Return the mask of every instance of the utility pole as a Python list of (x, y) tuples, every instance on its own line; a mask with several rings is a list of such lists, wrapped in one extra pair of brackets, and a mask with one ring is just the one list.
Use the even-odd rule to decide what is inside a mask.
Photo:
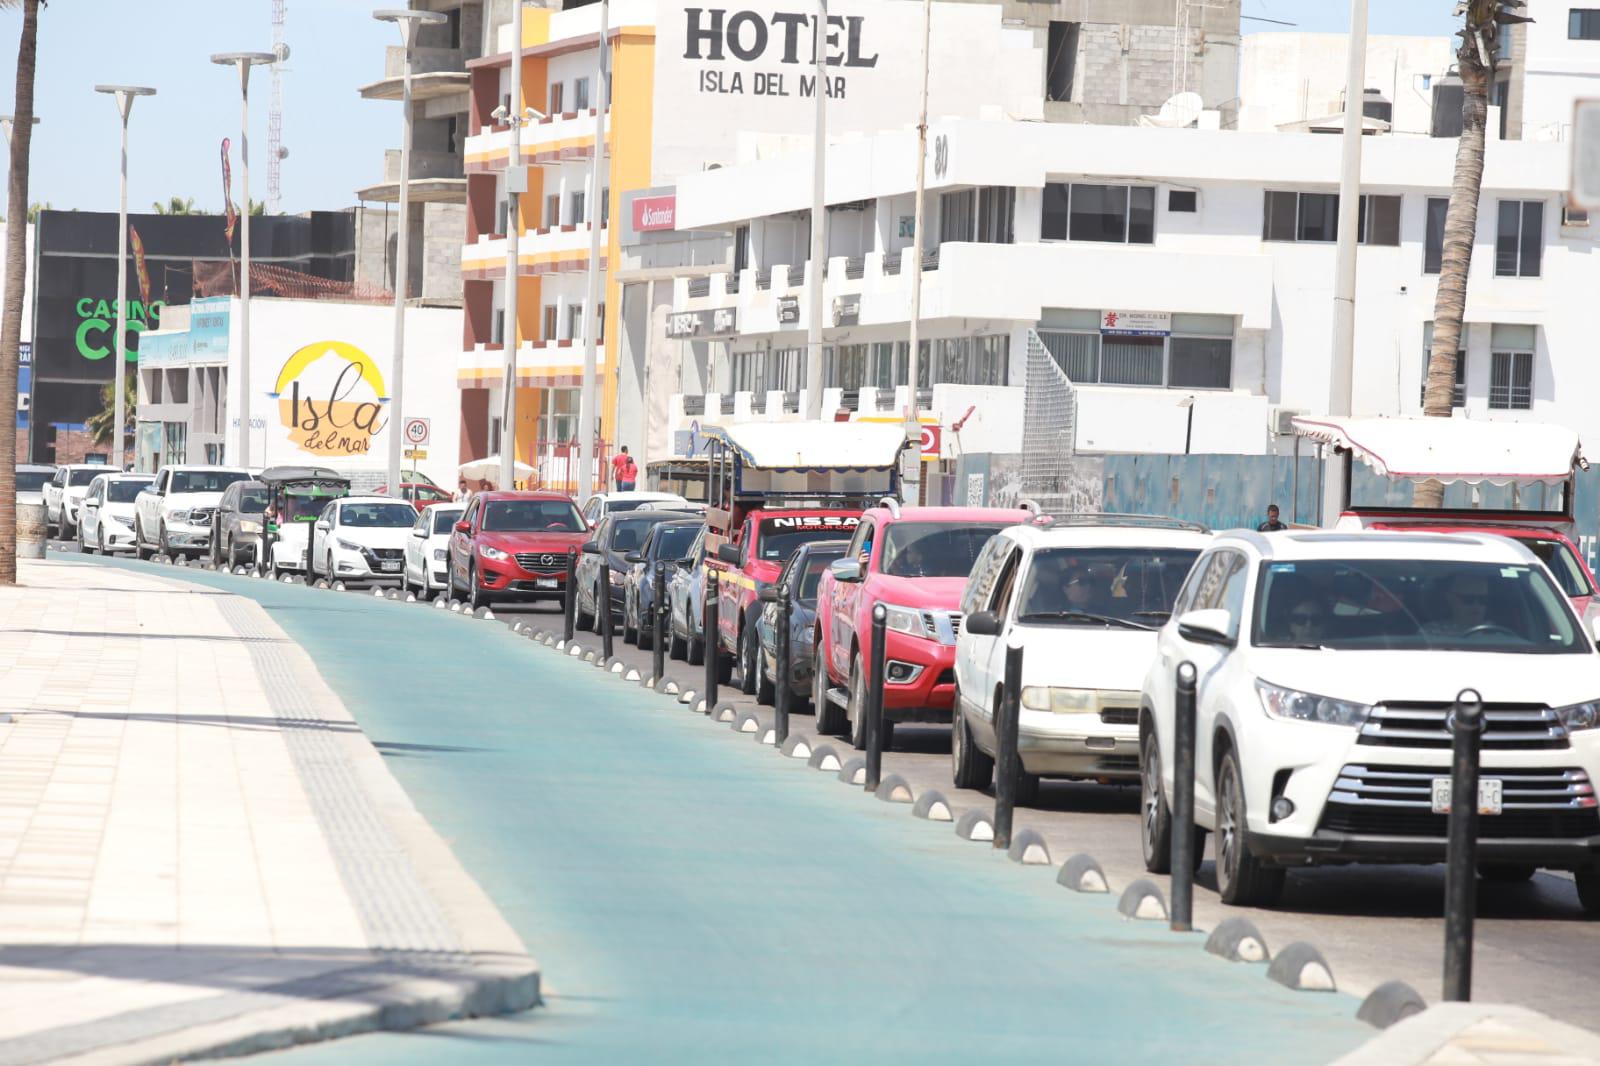
[(822, 393), (824, 380), (822, 327), (823, 305), (823, 277), (825, 266), (826, 244), (825, 164), (826, 158), (826, 68), (827, 0), (817, 0), (816, 24), (814, 28), (814, 112), (813, 191), (809, 272), (807, 280), (808, 308), (807, 352), (805, 380), (806, 396), (805, 418), (819, 422), (822, 415)]
[[(112, 469), (119, 471), (126, 469), (126, 404), (127, 254), (128, 232), (127, 209), (128, 124), (135, 98), (139, 96), (154, 95), (156, 90), (148, 87), (117, 85), (97, 85), (96, 91), (114, 96), (121, 119), (121, 151), (119, 209), (119, 247), (115, 336), (116, 370), (114, 378), (114, 441), (111, 455)], [(147, 308), (145, 321), (152, 319)]]
[(1364, 114), (1364, 92), (1368, 0), (1351, 0), (1351, 21), (1347, 59), (1344, 125), (1342, 136), (1335, 288), (1334, 295), (1329, 414), (1349, 416), (1352, 412), (1354, 341), (1358, 227), (1360, 220), (1360, 179)]
[(596, 99), (598, 103), (586, 213), (590, 228), (590, 250), (586, 301), (583, 315), (585, 344), (579, 418), (580, 454), (577, 494), (581, 499), (594, 489), (595, 439), (598, 431), (596, 326), (601, 292), (601, 222), (605, 210), (600, 203), (602, 187), (602, 168), (606, 159), (605, 138), (609, 100), (606, 74), (608, 63), (608, 0), (601, 0), (598, 45)]
[(503, 372), (499, 488), (508, 489), (515, 485), (516, 397), (516, 368), (519, 343), (519, 274), (520, 194), (527, 186), (520, 150), (523, 115), (522, 65), (522, 1), (512, 0), (511, 101), (507, 117), (510, 127), (509, 163), (506, 173), (506, 194), (509, 202), (506, 244), (504, 335), (502, 341), (505, 351)]
[(911, 300), (908, 365), (908, 400), (905, 410), (905, 432), (912, 452), (910, 460), (902, 464), (902, 495), (908, 504), (915, 505), (921, 503), (921, 427), (919, 413), (920, 343), (921, 294), (923, 275), (923, 248), (928, 117), (928, 88), (931, 35), (931, 0), (923, 0), (923, 29), (921, 83), (913, 235), (913, 269), (911, 281)]

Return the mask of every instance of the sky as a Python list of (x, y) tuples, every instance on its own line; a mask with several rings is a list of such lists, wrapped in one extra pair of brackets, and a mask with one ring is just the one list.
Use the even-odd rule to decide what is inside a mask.
[[(193, 197), (200, 209), (221, 210), (220, 142), (233, 137), (234, 199), (241, 200), (239, 151), (240, 101), (235, 74), (208, 61), (213, 52), (271, 50), (270, 0), (53, 0), (41, 15), (36, 111), (40, 118), (33, 141), (30, 199), (62, 209), (115, 210), (117, 205), (119, 124), (114, 101), (93, 91), (95, 83), (152, 85), (159, 94), (136, 102), (130, 124), (129, 209), (138, 213), (172, 196)], [(284, 73), (284, 143), (291, 151), (281, 170), (284, 211), (345, 208), (355, 202), (354, 190), (381, 179), (384, 149), (399, 146), (399, 104), (361, 99), (357, 87), (381, 78), (386, 45), (398, 44), (398, 30), (371, 18), (374, 8), (404, 5), (367, 0), (288, 0), (287, 33), (291, 56)], [(1243, 0), (1243, 33), (1286, 31), (1344, 32), (1349, 22), (1345, 0)], [(1370, 33), (1445, 35), (1454, 31), (1453, 0), (1373, 0)], [(266, 199), (266, 132), (271, 77), (259, 68), (251, 78), (252, 198)], [(0, 113), (12, 112), (19, 12), (0, 12)]]

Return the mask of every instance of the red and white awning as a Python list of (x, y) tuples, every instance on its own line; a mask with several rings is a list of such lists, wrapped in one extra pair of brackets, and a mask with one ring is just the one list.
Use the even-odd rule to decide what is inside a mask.
[(1576, 467), (1585, 465), (1577, 432), (1564, 427), (1533, 422), (1491, 422), (1454, 418), (1398, 417), (1347, 418), (1332, 416), (1294, 416), (1293, 429), (1300, 436), (1346, 449), (1381, 476), (1419, 481), (1468, 482), (1565, 481)]

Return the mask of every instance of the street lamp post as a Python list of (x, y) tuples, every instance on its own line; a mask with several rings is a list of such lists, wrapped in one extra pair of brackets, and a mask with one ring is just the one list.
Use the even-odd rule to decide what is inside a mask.
[(822, 392), (825, 379), (823, 361), (823, 283), (826, 255), (826, 213), (825, 190), (826, 150), (826, 102), (827, 0), (817, 0), (813, 42), (814, 88), (812, 197), (809, 272), (806, 280), (808, 301), (807, 356), (805, 376), (806, 402), (804, 417), (815, 422), (822, 418)]
[(913, 229), (913, 254), (908, 356), (908, 401), (905, 411), (904, 429), (912, 452), (909, 461), (903, 464), (902, 494), (908, 504), (916, 505), (921, 503), (921, 431), (919, 406), (920, 350), (920, 324), (923, 265), (925, 198), (925, 181), (928, 121), (928, 89), (931, 36), (931, 1), (924, 0), (920, 101)]
[(112, 463), (114, 469), (123, 470), (126, 465), (125, 409), (127, 265), (128, 220), (127, 212), (128, 123), (136, 97), (154, 95), (157, 90), (149, 87), (117, 85), (96, 85), (95, 91), (114, 96), (121, 118), (121, 138), (117, 288), (115, 335), (114, 404)]
[(597, 318), (600, 296), (601, 221), (605, 216), (605, 208), (600, 203), (602, 192), (602, 169), (606, 156), (605, 132), (610, 101), (606, 74), (609, 54), (609, 0), (600, 0), (596, 97), (598, 104), (588, 193), (586, 197), (586, 214), (590, 229), (590, 255), (588, 269), (586, 301), (583, 314), (585, 341), (579, 415), (579, 468), (577, 490), (580, 500), (594, 490), (595, 440), (597, 429)]
[(238, 368), (238, 453), (235, 465), (248, 468), (251, 459), (250, 438), (250, 402), (251, 388), (250, 365), (250, 216), (248, 130), (249, 126), (248, 91), (251, 67), (273, 63), (277, 57), (271, 52), (214, 53), (210, 59), (215, 64), (235, 67), (239, 76), (241, 91), (241, 157), (243, 212), (241, 223), (240, 348)]
[(395, 312), (391, 394), (388, 416), (389, 436), (387, 483), (391, 494), (402, 496), (403, 409), (405, 352), (404, 343), (404, 318), (409, 266), (409, 173), (412, 138), (412, 99), (411, 78), (416, 35), (420, 25), (442, 23), (448, 20), (444, 13), (412, 9), (374, 11), (374, 19), (393, 23), (399, 28), (403, 46), (402, 111), (403, 120), (398, 199), (398, 213), (395, 294)]

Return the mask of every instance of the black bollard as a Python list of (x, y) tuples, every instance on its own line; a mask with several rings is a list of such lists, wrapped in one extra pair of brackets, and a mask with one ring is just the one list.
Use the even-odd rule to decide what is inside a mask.
[(1020, 644), (1007, 645), (1002, 697), (995, 721), (997, 755), (996, 760), (994, 830), (993, 846), (1000, 850), (1010, 849), (1016, 791), (1021, 770), (1018, 750), (1018, 741), (1022, 663), (1022, 649)]
[(602, 551), (596, 601), (596, 609), (599, 613), (601, 628), (603, 662), (608, 663), (613, 659), (613, 636), (611, 570), (608, 556)]
[(793, 600), (791, 591), (787, 583), (781, 583), (778, 588), (777, 615), (775, 638), (776, 677), (774, 681), (774, 744), (779, 747), (787, 740), (789, 733), (789, 711), (791, 695), (791, 638), (790, 631)]
[(864, 732), (866, 745), (864, 789), (869, 792), (875, 792), (881, 780), (884, 671), (886, 654), (886, 607), (880, 603), (873, 607), (871, 629), (872, 650), (869, 671), (866, 707), (860, 710), (865, 715)]
[(653, 605), (652, 678), (658, 680), (663, 676), (667, 635), (668, 608), (666, 604), (666, 562), (657, 561), (653, 578)]
[(703, 612), (704, 659), (705, 671), (704, 696), (706, 713), (711, 714), (716, 707), (720, 656), (720, 647), (718, 630), (718, 570), (707, 567), (705, 583), (705, 600)]
[(569, 546), (566, 557), (563, 641), (569, 643), (573, 640), (575, 631), (575, 617), (577, 592), (575, 576), (576, 571), (577, 551), (576, 546)]
[(1185, 661), (1179, 664), (1176, 673), (1174, 772), (1174, 789), (1170, 813), (1171, 823), (1171, 891), (1170, 930), (1177, 932), (1192, 932), (1193, 888), (1195, 834), (1193, 830), (1194, 816), (1195, 757), (1197, 725), (1196, 696), (1197, 672), (1193, 662)]
[(1479, 753), (1484, 722), (1481, 698), (1475, 690), (1465, 689), (1459, 692), (1448, 720), (1453, 736), (1446, 874), (1443, 1000), (1467, 1002), (1471, 997), (1473, 943), (1476, 902), (1476, 852), (1479, 810)]

